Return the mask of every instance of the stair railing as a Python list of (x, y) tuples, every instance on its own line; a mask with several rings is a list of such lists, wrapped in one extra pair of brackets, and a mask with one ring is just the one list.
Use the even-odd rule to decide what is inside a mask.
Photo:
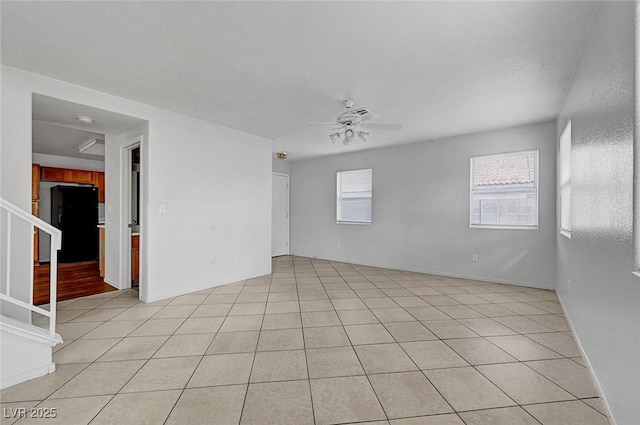
[[(0, 299), (12, 304), (40, 314), (49, 318), (49, 334), (53, 339), (55, 336), (57, 289), (57, 254), (61, 247), (62, 234), (60, 230), (0, 197), (0, 209), (7, 212), (6, 225), (6, 232), (4, 236), (6, 241), (6, 268), (5, 272), (6, 286), (6, 293), (0, 293)], [(12, 217), (30, 223), (31, 227), (30, 234), (32, 238), (35, 228), (39, 229), (50, 235), (50, 295), (49, 310), (46, 310), (33, 304), (33, 296), (28, 303), (11, 296), (11, 241)], [(33, 277), (30, 285), (33, 287)], [(30, 254), (33, 256), (33, 249)]]

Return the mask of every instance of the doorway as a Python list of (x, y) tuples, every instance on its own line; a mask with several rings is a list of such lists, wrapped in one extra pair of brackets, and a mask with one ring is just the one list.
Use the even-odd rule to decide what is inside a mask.
[(126, 286), (139, 291), (140, 283), (140, 245), (141, 219), (143, 215), (141, 199), (142, 190), (141, 167), (141, 148), (143, 136), (141, 135), (132, 140), (121, 149), (121, 164), (123, 189), (122, 194), (122, 213), (123, 213), (121, 230), (123, 234), (123, 245), (122, 253), (123, 275), (121, 280)]
[(286, 174), (272, 173), (272, 257), (285, 255), (289, 255), (289, 176)]

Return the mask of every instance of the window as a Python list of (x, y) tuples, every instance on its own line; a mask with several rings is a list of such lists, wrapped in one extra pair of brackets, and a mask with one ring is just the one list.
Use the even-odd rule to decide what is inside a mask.
[(572, 222), (571, 217), (572, 213), (571, 194), (571, 121), (569, 121), (562, 133), (560, 139), (560, 234), (570, 239), (571, 237), (571, 226)]
[(337, 223), (372, 223), (372, 169), (364, 169), (349, 171), (337, 172)]
[(538, 225), (538, 149), (518, 152), (474, 157), (471, 158), (471, 188), (470, 221), (471, 227), (506, 228), (535, 229)]

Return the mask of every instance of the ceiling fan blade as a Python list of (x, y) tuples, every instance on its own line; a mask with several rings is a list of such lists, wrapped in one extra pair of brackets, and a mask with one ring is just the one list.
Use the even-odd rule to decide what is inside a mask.
[(307, 122), (306, 124), (323, 125), (339, 125), (335, 122)]
[(359, 108), (359, 110), (365, 112), (363, 113), (358, 113), (361, 117), (362, 122), (364, 122), (377, 119), (381, 116), (380, 115), (372, 111), (367, 108), (363, 107), (364, 108)]
[(328, 135), (332, 133), (342, 131), (344, 128), (344, 126), (340, 126), (333, 128), (329, 130), (325, 130), (321, 133), (320, 134), (324, 135)]
[(401, 130), (402, 126), (398, 124), (373, 123), (368, 122), (361, 124), (366, 128), (383, 130), (396, 131)]

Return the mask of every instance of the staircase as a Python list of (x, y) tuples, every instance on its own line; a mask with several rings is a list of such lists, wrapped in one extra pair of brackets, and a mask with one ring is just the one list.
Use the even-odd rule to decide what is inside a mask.
[[(52, 372), (56, 369), (52, 359), (52, 348), (63, 341), (55, 331), (56, 317), (57, 274), (57, 253), (61, 246), (61, 231), (0, 197), (0, 283), (0, 388), (5, 388)], [(48, 309), (33, 305), (33, 233), (39, 229), (51, 235), (50, 284), (50, 300)], [(31, 324), (33, 313), (49, 318), (47, 330)], [(28, 246), (30, 261), (25, 261), (25, 253)]]

